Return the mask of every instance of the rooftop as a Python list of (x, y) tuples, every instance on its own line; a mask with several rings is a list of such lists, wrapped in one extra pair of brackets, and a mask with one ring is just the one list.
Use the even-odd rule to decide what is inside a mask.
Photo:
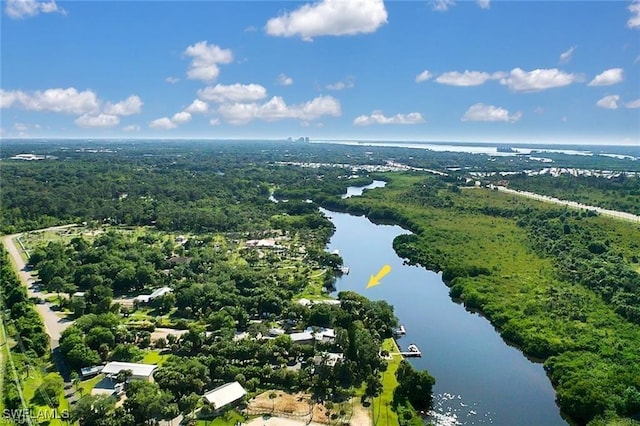
[(157, 365), (144, 364), (123, 362), (108, 362), (104, 367), (101, 372), (107, 375), (117, 375), (121, 371), (127, 370), (131, 370), (134, 377), (150, 377), (155, 369), (157, 368)]
[(209, 404), (213, 404), (216, 409), (219, 409), (238, 400), (246, 395), (245, 389), (236, 381), (225, 384), (205, 393), (203, 397)]

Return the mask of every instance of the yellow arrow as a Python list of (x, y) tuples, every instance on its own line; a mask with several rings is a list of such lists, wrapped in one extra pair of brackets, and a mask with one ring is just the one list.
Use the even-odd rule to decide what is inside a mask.
[(391, 271), (391, 266), (387, 264), (388, 265), (384, 265), (376, 275), (371, 275), (371, 276), (366, 288), (369, 288), (380, 284), (380, 280)]

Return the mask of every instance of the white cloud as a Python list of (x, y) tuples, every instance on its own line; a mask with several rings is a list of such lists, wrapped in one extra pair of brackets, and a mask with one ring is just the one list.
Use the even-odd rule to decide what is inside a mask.
[(28, 17), (35, 16), (41, 13), (49, 13), (58, 12), (62, 14), (66, 14), (66, 11), (58, 6), (54, 0), (47, 2), (32, 0), (6, 0), (5, 12), (11, 19), (22, 19)]
[(466, 70), (462, 73), (455, 71), (447, 72), (442, 74), (435, 79), (435, 81), (441, 84), (456, 86), (464, 86), (464, 87), (481, 85), (491, 79), (498, 79), (502, 78), (506, 75), (500, 72), (492, 74), (484, 72)]
[(353, 79), (350, 76), (349, 78), (329, 84), (325, 85), (326, 89), (336, 91), (352, 88), (355, 86)]
[(200, 113), (204, 114), (208, 112), (208, 104), (202, 100), (196, 99), (185, 109), (185, 112), (192, 113)]
[(66, 113), (71, 114), (81, 114), (97, 112), (99, 108), (99, 102), (95, 93), (89, 90), (78, 92), (75, 88), (71, 87), (66, 89), (58, 88), (28, 93), (21, 91), (5, 91), (0, 89), (0, 106), (3, 108), (9, 108), (15, 105), (18, 105), (28, 110)]
[(613, 85), (619, 83), (623, 81), (623, 68), (613, 68), (604, 71), (596, 76), (593, 80), (588, 83), (588, 86), (606, 86)]
[(312, 4), (306, 4), (294, 11), (285, 13), (278, 17), (269, 19), (264, 28), (268, 35), (289, 37), (299, 35), (304, 41), (311, 41), (313, 37), (329, 35), (338, 36), (374, 32), (381, 26), (387, 23), (387, 13), (383, 0), (321, 0)]
[(188, 46), (184, 53), (192, 58), (191, 64), (187, 73), (188, 78), (193, 79), (202, 80), (207, 82), (215, 80), (219, 74), (218, 64), (227, 64), (233, 62), (233, 55), (231, 49), (223, 49), (215, 45), (210, 45), (205, 41), (201, 41), (193, 45)]
[(217, 118), (212, 118), (211, 120), (210, 118), (209, 124), (213, 126), (220, 125), (220, 120)]
[(625, 103), (625, 107), (628, 108), (632, 109), (633, 108), (640, 108), (640, 98), (633, 101), (628, 101), (630, 102)]
[(576, 46), (572, 46), (567, 50), (566, 51), (561, 53), (559, 59), (560, 64), (565, 64), (569, 62), (572, 58), (574, 52), (576, 48)]
[(293, 80), (292, 78), (287, 76), (284, 74), (280, 74), (277, 79), (277, 84), (284, 86), (289, 86), (293, 84)]
[(631, 12), (631, 16), (627, 22), (627, 26), (630, 28), (636, 28), (640, 27), (640, 0), (635, 0), (628, 6), (628, 10)]
[(476, 2), (480, 8), (485, 9), (490, 9), (490, 0), (477, 0)]
[(522, 116), (522, 112), (517, 112), (513, 114), (509, 114), (509, 111), (503, 108), (490, 105), (486, 105), (482, 103), (476, 103), (469, 108), (461, 119), (463, 121), (499, 122), (517, 122)]
[(164, 130), (173, 129), (177, 127), (177, 126), (172, 120), (167, 117), (164, 117), (154, 120), (149, 123), (149, 127), (153, 129), (160, 129)]
[(170, 76), (166, 78), (165, 77), (165, 82), (169, 83), (170, 84), (174, 84), (180, 81), (180, 78), (171, 76)]
[(184, 111), (176, 113), (172, 118), (171, 121), (176, 124), (182, 124), (186, 123), (190, 121), (192, 117), (190, 113), (185, 111)]
[(597, 101), (596, 104), (598, 107), (608, 109), (617, 109), (618, 107), (618, 101), (620, 100), (620, 96), (618, 95), (608, 95)]
[(125, 116), (129, 115), (138, 114), (141, 112), (141, 108), (143, 103), (139, 97), (135, 95), (130, 95), (126, 100), (119, 102), (115, 104), (107, 103), (104, 109), (105, 114)]
[(341, 107), (339, 101), (330, 96), (321, 96), (303, 104), (293, 105), (287, 105), (281, 97), (274, 96), (267, 102), (262, 104), (254, 103), (244, 103), (222, 104), (218, 109), (219, 114), (229, 123), (235, 125), (245, 124), (253, 120), (258, 119), (266, 121), (274, 121), (289, 118), (311, 121), (323, 116), (327, 115), (336, 117), (341, 115)]
[(208, 101), (221, 102), (229, 101), (234, 102), (247, 102), (256, 101), (265, 98), (267, 94), (266, 90), (263, 86), (256, 84), (238, 84), (226, 85), (218, 84), (215, 86), (211, 86), (201, 89), (197, 93), (200, 98)]
[(23, 123), (14, 123), (14, 129), (20, 132), (23, 132), (29, 129), (29, 127), (27, 124)]
[(432, 6), (433, 10), (438, 11), (446, 11), (451, 7), (455, 6), (455, 0), (433, 0), (432, 2)]
[(420, 112), (413, 112), (406, 114), (397, 114), (393, 116), (387, 117), (380, 111), (375, 111), (370, 115), (362, 115), (355, 118), (353, 124), (357, 126), (366, 126), (374, 124), (398, 124), (403, 125), (424, 123), (425, 121)]
[(528, 72), (518, 68), (512, 69), (509, 75), (501, 79), (500, 83), (507, 86), (512, 90), (516, 92), (532, 92), (545, 90), (569, 85), (576, 82), (580, 82), (584, 79), (582, 75), (570, 73), (566, 73), (555, 68), (551, 69), (536, 69)]
[(96, 115), (84, 114), (77, 118), (74, 122), (77, 126), (85, 128), (106, 128), (113, 127), (119, 124), (120, 120), (118, 116), (109, 114), (102, 114)]
[(139, 125), (128, 125), (122, 128), (124, 129), (121, 130), (128, 132), (137, 132), (141, 130), (141, 129)]
[(246, 27), (244, 30), (244, 32), (256, 32), (258, 30), (256, 26), (251, 25), (251, 26)]
[(416, 83), (418, 83), (423, 82), (428, 80), (432, 77), (432, 73), (430, 71), (426, 70), (424, 70), (424, 71), (417, 75), (415, 79)]

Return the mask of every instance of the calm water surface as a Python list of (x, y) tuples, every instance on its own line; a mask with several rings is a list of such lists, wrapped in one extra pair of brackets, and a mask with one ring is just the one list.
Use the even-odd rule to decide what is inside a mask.
[[(350, 267), (350, 273), (339, 279), (336, 284), (337, 291), (350, 290), (360, 293), (373, 300), (385, 300), (394, 306), (396, 315), (407, 330), (407, 335), (398, 341), (403, 350), (411, 343), (417, 344), (423, 354), (422, 358), (414, 358), (409, 361), (419, 370), (427, 369), (436, 379), (434, 407), (429, 420), (439, 425), (463, 425), (484, 424), (507, 425), (566, 425), (555, 402), (555, 394), (541, 364), (531, 362), (518, 350), (507, 345), (484, 317), (467, 311), (463, 306), (452, 301), (440, 275), (420, 267), (404, 265), (392, 248), (392, 241), (397, 235), (408, 232), (397, 226), (376, 225), (363, 217), (323, 210), (337, 228), (329, 244), (329, 250), (338, 249), (345, 265)], [(392, 269), (379, 286), (366, 289), (368, 278), (387, 263)]]

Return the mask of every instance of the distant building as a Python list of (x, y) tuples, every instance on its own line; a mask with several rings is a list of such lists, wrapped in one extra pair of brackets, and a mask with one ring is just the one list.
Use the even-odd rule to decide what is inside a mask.
[(314, 339), (314, 337), (312, 333), (308, 332), (296, 332), (298, 333), (293, 333), (289, 334), (289, 335), (291, 339), (294, 344), (308, 344), (313, 343)]
[(162, 287), (153, 291), (151, 294), (147, 295), (141, 295), (137, 296), (134, 300), (140, 303), (148, 303), (157, 298), (169, 293), (173, 291), (170, 287)]
[(108, 377), (113, 379), (122, 371), (131, 370), (132, 373), (131, 380), (139, 380), (152, 381), (152, 375), (158, 365), (122, 362), (109, 362), (103, 367), (102, 372)]
[(335, 341), (335, 330), (330, 328), (320, 328), (314, 331), (314, 330), (311, 326), (304, 331), (310, 333), (311, 333), (316, 341), (331, 342)]
[(335, 341), (335, 330), (328, 328), (319, 328), (315, 330), (311, 327), (308, 327), (305, 331), (301, 332), (297, 332), (289, 334), (292, 341), (297, 344), (307, 344), (315, 342), (313, 341), (324, 342), (331, 342)]
[(38, 160), (43, 160), (47, 157), (43, 155), (27, 154), (18, 154), (8, 159), (15, 160), (31, 161)]
[(209, 404), (213, 406), (216, 411), (220, 410), (226, 406), (237, 404), (239, 402), (246, 396), (247, 392), (237, 381), (225, 384), (205, 393), (202, 398)]

